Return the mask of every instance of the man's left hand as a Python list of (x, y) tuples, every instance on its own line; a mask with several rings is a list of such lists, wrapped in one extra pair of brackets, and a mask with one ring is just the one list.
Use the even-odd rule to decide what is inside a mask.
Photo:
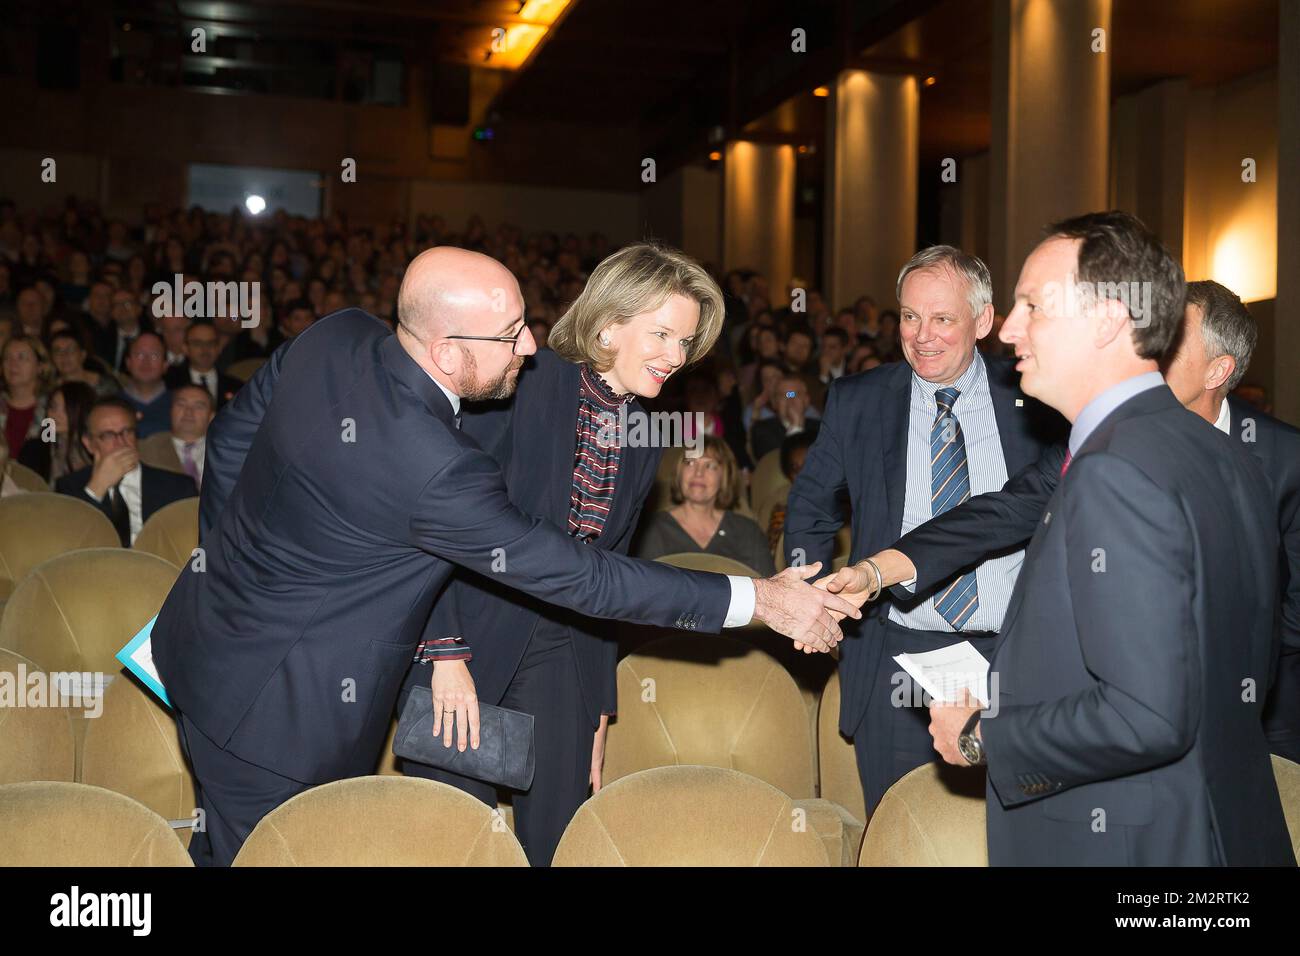
[[(957, 746), (959, 737), (966, 723), (972, 714), (982, 709), (981, 705), (966, 692), (960, 701), (952, 702), (932, 701), (930, 708), (931, 721), (929, 727), (929, 731), (934, 741), (934, 748), (947, 763), (959, 766), (970, 766), (969, 762), (962, 756)], [(978, 738), (980, 729), (977, 723), (975, 734)]]
[(589, 781), (592, 787), (593, 793), (597, 793), (601, 789), (606, 737), (608, 728), (609, 716), (603, 714), (600, 719), (600, 723), (595, 732), (593, 743), (590, 777)]

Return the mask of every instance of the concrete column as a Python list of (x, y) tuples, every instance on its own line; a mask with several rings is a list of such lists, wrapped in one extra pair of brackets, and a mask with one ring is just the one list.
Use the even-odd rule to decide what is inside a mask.
[(893, 304), (897, 273), (916, 250), (917, 182), (919, 143), (919, 91), (915, 77), (878, 74), (855, 70), (840, 73), (828, 102), (827, 169), (825, 193), (824, 293), (831, 308), (849, 307), (859, 295), (871, 295), (883, 309)]
[(752, 268), (767, 277), (774, 306), (780, 306), (793, 271), (794, 250), (795, 154), (793, 146), (760, 144), (746, 141), (738, 141), (727, 144), (724, 161), (723, 269)]
[[(990, 197), (990, 268), (994, 283), (994, 302), (1003, 313), (1012, 302), (1015, 282), (1026, 255), (1041, 238), (1041, 227), (1056, 219), (1106, 208), (1108, 196), (1108, 154), (1111, 0), (994, 0), (992, 122)], [(1097, 29), (1104, 31), (1105, 52), (1093, 52)]]

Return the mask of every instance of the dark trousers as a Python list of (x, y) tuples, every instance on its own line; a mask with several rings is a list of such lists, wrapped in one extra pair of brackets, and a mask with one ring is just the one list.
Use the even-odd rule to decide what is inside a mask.
[(189, 848), (190, 855), (196, 866), (229, 866), (252, 830), (265, 815), (290, 798), (309, 788), (310, 784), (291, 779), (245, 761), (223, 749), (205, 735), (183, 714), (177, 714), (181, 744), (194, 775), (197, 807), (203, 811), (200, 819), (203, 829), (194, 831)]
[(915, 768), (940, 759), (928, 730), (930, 721), (927, 698), (893, 658), (900, 653), (921, 653), (968, 641), (987, 659), (992, 656), (996, 634), (989, 632), (960, 633), (914, 630), (887, 620), (881, 630), (884, 646), (863, 717), (853, 736), (856, 757), (868, 815), (872, 813), (891, 785)]
[(1280, 657), (1278, 671), (1264, 710), (1263, 723), (1270, 753), (1300, 764), (1300, 650), (1286, 647)]
[[(532, 866), (548, 866), (565, 828), (588, 795), (592, 748), (595, 730), (585, 708), (568, 629), (541, 621), (499, 706), (534, 715), (535, 771), (530, 790), (511, 795), (515, 832)], [(450, 784), (493, 807), (498, 806), (495, 786), (411, 761), (400, 761), (403, 773)], [(425, 665), (416, 665), (426, 681), (431, 678)]]

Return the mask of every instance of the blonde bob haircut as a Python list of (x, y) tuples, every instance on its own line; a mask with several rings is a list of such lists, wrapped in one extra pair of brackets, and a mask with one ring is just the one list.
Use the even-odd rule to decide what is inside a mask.
[[(737, 463), (734, 454), (724, 440), (715, 436), (703, 436), (703, 446), (698, 458), (710, 458), (717, 462), (720, 468), (720, 480), (718, 493), (714, 503), (715, 507), (721, 510), (729, 510), (736, 501)], [(682, 480), (687, 460), (683, 453), (678, 459), (673, 483), (670, 489), (670, 497), (673, 504), (681, 504), (686, 500), (682, 490)]]
[(683, 367), (689, 366), (707, 354), (719, 336), (724, 318), (724, 306), (720, 288), (698, 263), (680, 251), (653, 243), (638, 243), (623, 248), (605, 258), (592, 272), (582, 292), (549, 332), (548, 346), (562, 357), (572, 362), (587, 362), (595, 371), (604, 372), (613, 366), (616, 350), (599, 345), (599, 333), (610, 326), (624, 324), (635, 316), (660, 308), (671, 295), (678, 294), (698, 302), (700, 315), (695, 335), (687, 351)]

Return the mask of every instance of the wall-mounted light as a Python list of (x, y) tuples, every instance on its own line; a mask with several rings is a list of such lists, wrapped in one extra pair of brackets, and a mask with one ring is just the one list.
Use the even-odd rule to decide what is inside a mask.
[(814, 96), (823, 98), (829, 96), (829, 88), (825, 86), (818, 86), (813, 91)]
[(266, 201), (262, 196), (255, 194), (251, 194), (245, 198), (245, 205), (251, 215), (255, 216), (260, 214), (266, 209)]
[(925, 87), (929, 87), (933, 86), (937, 81), (937, 77), (931, 75), (924, 78), (923, 84)]

